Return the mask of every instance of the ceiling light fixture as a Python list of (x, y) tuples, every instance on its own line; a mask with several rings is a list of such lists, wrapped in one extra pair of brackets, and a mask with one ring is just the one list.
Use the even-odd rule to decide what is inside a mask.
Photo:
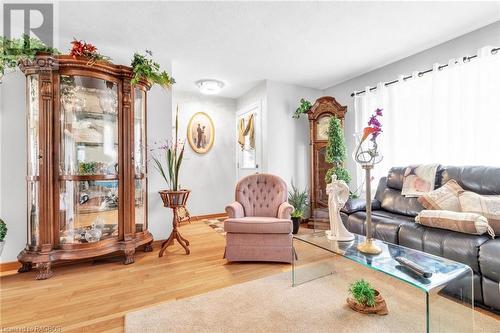
[(204, 80), (200, 80), (196, 82), (196, 84), (199, 88), (201, 93), (203, 94), (210, 95), (214, 95), (219, 93), (224, 86), (224, 83), (220, 81), (211, 79), (208, 79)]

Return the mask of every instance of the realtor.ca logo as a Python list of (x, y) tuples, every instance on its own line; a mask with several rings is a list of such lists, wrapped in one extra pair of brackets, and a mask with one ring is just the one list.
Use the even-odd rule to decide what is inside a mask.
[(14, 68), (19, 59), (13, 56), (20, 53), (30, 55), (21, 60), (24, 62), (36, 62), (29, 65), (35, 65), (41, 69), (54, 69), (54, 64), (49, 64), (47, 60), (34, 60), (32, 56), (38, 52), (50, 50), (54, 47), (54, 3), (6, 3), (4, 2), (2, 6), (3, 16), (3, 23), (2, 54), (3, 60), (7, 61), (5, 67), (0, 68), (1, 72), (0, 77), (4, 74), (5, 70)]

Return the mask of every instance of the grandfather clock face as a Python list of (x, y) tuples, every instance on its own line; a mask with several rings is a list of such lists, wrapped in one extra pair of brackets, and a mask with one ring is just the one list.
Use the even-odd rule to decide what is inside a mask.
[(324, 115), (317, 120), (316, 131), (316, 140), (322, 141), (324, 140), (328, 140), (327, 129), (328, 131), (329, 120), (331, 119), (332, 115)]

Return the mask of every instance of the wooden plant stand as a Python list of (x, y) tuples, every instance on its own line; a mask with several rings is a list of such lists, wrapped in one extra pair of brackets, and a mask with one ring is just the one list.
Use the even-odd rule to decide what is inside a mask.
[(159, 257), (162, 257), (167, 247), (174, 244), (174, 240), (176, 239), (186, 252), (186, 256), (190, 254), (189, 245), (190, 245), (189, 241), (182, 236), (178, 230), (179, 222), (179, 218), (177, 210), (181, 207), (185, 207), (187, 200), (189, 196), (190, 192), (189, 190), (182, 190), (178, 191), (161, 191), (159, 192), (162, 199), (165, 207), (171, 208), (173, 211), (173, 227), (172, 232), (167, 240), (162, 243), (161, 249), (159, 253)]

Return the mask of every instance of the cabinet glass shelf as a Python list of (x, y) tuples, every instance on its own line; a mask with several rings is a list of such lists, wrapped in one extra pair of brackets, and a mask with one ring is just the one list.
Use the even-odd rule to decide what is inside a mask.
[(60, 244), (96, 242), (108, 238), (118, 236), (119, 187), (118, 166), (118, 99), (117, 86), (114, 82), (93, 78), (78, 76), (61, 76), (61, 120), (60, 195)]

